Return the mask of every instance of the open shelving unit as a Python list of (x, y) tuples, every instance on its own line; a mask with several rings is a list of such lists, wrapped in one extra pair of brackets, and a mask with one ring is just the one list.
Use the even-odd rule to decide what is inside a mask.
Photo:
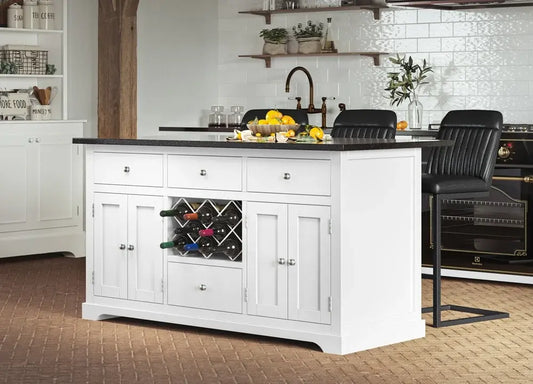
[(306, 57), (333, 56), (364, 56), (371, 57), (375, 66), (380, 65), (380, 55), (384, 55), (389, 53), (383, 52), (350, 52), (332, 53), (324, 52), (326, 53), (302, 54), (291, 54), (269, 55), (260, 54), (254, 55), (239, 55), (239, 57), (247, 58), (259, 59), (264, 60), (266, 68), (270, 68), (272, 58), (295, 57)]

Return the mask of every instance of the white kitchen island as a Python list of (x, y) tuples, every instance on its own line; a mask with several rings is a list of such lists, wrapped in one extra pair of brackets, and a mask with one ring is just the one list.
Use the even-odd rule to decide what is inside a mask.
[[(329, 353), (343, 354), (424, 337), (425, 323), (421, 316), (421, 252), (420, 248), (421, 172), (420, 147), (446, 145), (436, 140), (340, 140), (318, 144), (247, 143), (158, 137), (153, 139), (124, 140), (114, 139), (74, 139), (74, 143), (86, 144), (87, 258), (86, 301), (83, 305), (83, 319), (99, 320), (121, 316), (313, 342)], [(173, 231), (185, 224), (173, 217), (160, 217), (160, 211), (174, 208), (187, 203), (192, 210), (209, 203), (222, 215), (229, 206), (241, 213), (239, 223), (226, 229), (232, 237), (242, 242), (242, 253), (232, 260), (221, 254), (205, 257), (200, 253), (159, 248), (160, 243), (177, 238)]]

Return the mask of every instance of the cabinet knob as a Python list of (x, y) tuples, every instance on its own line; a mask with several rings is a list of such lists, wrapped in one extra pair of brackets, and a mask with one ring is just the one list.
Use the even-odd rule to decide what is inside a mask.
[(200, 170), (200, 174), (201, 176), (205, 176), (207, 175), (207, 171), (205, 169), (201, 169), (203, 170)]
[(202, 291), (206, 291), (207, 289), (207, 285), (205, 284), (200, 284), (199, 289)]
[(38, 143), (40, 143), (40, 138), (35, 138), (35, 142)]
[(284, 173), (283, 179), (284, 178), (286, 180), (290, 180), (291, 178), (291, 174), (289, 173)]
[(130, 171), (130, 167), (129, 166), (125, 166), (124, 168), (124, 172), (127, 173), (131, 172)]
[(120, 244), (120, 245), (119, 249), (122, 250), (126, 249), (126, 245), (124, 244)]
[(134, 250), (134, 246), (132, 245), (128, 245), (128, 249), (129, 251), (133, 251)]
[(284, 258), (279, 258), (278, 260), (278, 264), (283, 265), (286, 263), (286, 259)]
[(288, 265), (289, 264), (290, 266), (294, 266), (296, 264), (296, 260), (294, 259), (289, 259)]
[(28, 143), (33, 143), (34, 139), (32, 138), (28, 138)]

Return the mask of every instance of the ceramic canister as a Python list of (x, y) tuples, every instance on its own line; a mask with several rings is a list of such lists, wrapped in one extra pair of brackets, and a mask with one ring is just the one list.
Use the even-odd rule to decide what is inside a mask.
[(7, 11), (7, 26), (10, 28), (23, 28), (23, 11), (22, 7), (18, 4), (16, 3), (12, 3), (14, 4), (10, 5)]
[(24, 0), (23, 9), (23, 13), (24, 17), (23, 24), (25, 29), (38, 29), (40, 25), (40, 18), (39, 9), (38, 5), (37, 0)]
[(56, 19), (55, 9), (53, 1), (49, 0), (40, 0), (39, 3), (40, 27), (42, 29), (51, 30), (55, 29), (55, 17)]

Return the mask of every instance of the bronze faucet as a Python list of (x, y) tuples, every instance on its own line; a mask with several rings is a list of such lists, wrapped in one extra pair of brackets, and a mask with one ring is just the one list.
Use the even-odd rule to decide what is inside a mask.
[[(301, 66), (297, 66), (290, 71), (286, 79), (285, 90), (287, 94), (290, 89), (290, 80), (293, 74), (297, 71), (301, 71), (305, 73), (307, 77), (309, 84), (310, 91), (309, 96), (309, 105), (306, 112), (312, 114), (317, 113), (321, 113), (322, 117), (322, 128), (326, 128), (326, 118), (327, 108), (325, 102), (327, 98), (322, 96), (322, 105), (320, 109), (315, 109), (314, 104), (313, 98), (314, 92), (314, 88), (313, 81), (311, 75), (307, 69)], [(301, 97), (296, 97), (297, 103), (297, 109), (302, 109), (300, 101), (301, 101)]]

